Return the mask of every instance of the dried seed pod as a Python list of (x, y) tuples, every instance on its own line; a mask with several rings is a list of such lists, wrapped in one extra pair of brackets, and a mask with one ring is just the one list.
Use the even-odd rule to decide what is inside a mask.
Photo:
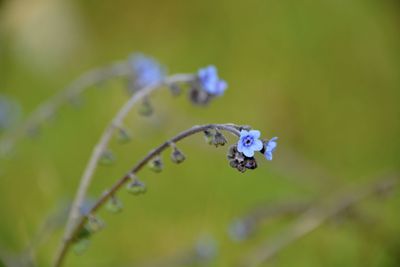
[(178, 164), (183, 162), (186, 158), (184, 154), (175, 146), (173, 149), (172, 153), (171, 154), (171, 159), (173, 162)]
[(122, 203), (117, 197), (113, 195), (107, 203), (106, 205), (106, 209), (109, 211), (113, 213), (116, 213), (121, 212), (123, 208), (123, 204)]
[(217, 131), (216, 132), (214, 136), (213, 143), (216, 147), (220, 146), (224, 146), (227, 142), (226, 138), (224, 136), (221, 132)]
[(206, 143), (210, 145), (213, 144), (214, 137), (214, 133), (209, 130), (205, 130), (204, 133)]
[(89, 214), (88, 216), (88, 220), (86, 226), (90, 233), (94, 233), (99, 231), (105, 227), (105, 223), (99, 218), (92, 214)]
[(158, 173), (162, 171), (163, 169), (163, 163), (161, 158), (159, 155), (157, 156), (148, 163), (150, 164), (148, 164), (151, 170)]
[(138, 195), (143, 194), (147, 191), (146, 185), (142, 182), (136, 179), (135, 180), (128, 184), (127, 187), (128, 192), (134, 195)]
[(118, 130), (118, 134), (117, 138), (119, 143), (123, 144), (124, 143), (129, 143), (127, 142), (131, 141), (131, 134), (127, 129), (123, 128), (119, 128)]

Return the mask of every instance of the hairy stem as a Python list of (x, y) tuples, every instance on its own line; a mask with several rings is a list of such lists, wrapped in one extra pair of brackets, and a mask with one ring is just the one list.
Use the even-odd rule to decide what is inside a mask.
[(81, 178), (77, 193), (73, 202), (67, 222), (64, 239), (69, 239), (71, 235), (72, 230), (80, 216), (80, 210), (91, 182), (91, 181), (103, 152), (104, 152), (113, 136), (114, 132), (122, 127), (123, 121), (135, 104), (147, 96), (152, 92), (158, 89), (163, 85), (167, 85), (178, 82), (187, 82), (193, 80), (193, 75), (185, 74), (178, 74), (166, 78), (163, 83), (152, 85), (135, 92), (131, 98), (124, 104), (106, 128), (98, 142), (95, 146)]
[[(106, 190), (102, 196), (100, 197), (89, 211), (88, 214), (93, 214), (101, 207), (105, 204), (108, 199), (112, 196), (128, 181), (136, 174), (153, 158), (158, 155), (166, 149), (172, 144), (170, 143), (176, 143), (188, 137), (197, 133), (202, 132), (209, 129), (216, 129), (223, 130), (229, 132), (238, 137), (240, 136), (240, 132), (234, 127), (230, 124), (206, 124), (208, 125), (195, 126), (187, 130), (180, 133), (174, 137), (167, 141), (162, 144), (151, 151), (143, 158), (124, 176), (117, 181), (110, 189)], [(64, 239), (58, 252), (56, 258), (54, 265), (56, 267), (60, 267), (74, 239), (79, 232), (84, 226), (88, 219), (88, 216), (80, 216), (78, 223), (72, 228), (71, 235), (66, 239)]]
[(112, 78), (130, 75), (132, 71), (126, 61), (121, 61), (108, 66), (92, 70), (84, 74), (59, 93), (37, 107), (23, 123), (17, 128), (9, 133), (4, 139), (0, 141), (0, 155), (3, 156), (7, 155), (12, 149), (17, 141), (25, 136), (27, 132), (39, 126), (44, 121), (50, 117), (66, 102), (82, 94), (86, 90), (92, 86), (110, 79)]

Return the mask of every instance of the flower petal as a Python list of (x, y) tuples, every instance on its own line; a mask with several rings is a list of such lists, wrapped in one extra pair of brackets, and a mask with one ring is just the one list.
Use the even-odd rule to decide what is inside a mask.
[(262, 150), (262, 149), (264, 146), (261, 140), (257, 139), (258, 140), (255, 140), (253, 145), (252, 147), (255, 151), (259, 151)]
[(254, 155), (254, 150), (250, 148), (244, 148), (242, 152), (246, 157), (253, 157)]
[(241, 143), (241, 139), (240, 139), (237, 144), (237, 149), (239, 152), (243, 152), (244, 148), (244, 146), (242, 142)]
[(259, 138), (261, 134), (260, 131), (256, 130), (250, 130), (249, 133), (254, 139), (258, 139)]
[(240, 135), (240, 137), (241, 139), (250, 134), (249, 133), (247, 130), (241, 130)]

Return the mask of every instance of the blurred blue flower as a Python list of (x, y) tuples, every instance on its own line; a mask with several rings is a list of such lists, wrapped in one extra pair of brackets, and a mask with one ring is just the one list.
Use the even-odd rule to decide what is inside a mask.
[(198, 76), (200, 84), (203, 90), (204, 90), (211, 95), (222, 95), (226, 89), (227, 85), (226, 81), (219, 79), (216, 67), (212, 65), (209, 66), (204, 68), (203, 68), (198, 71)]
[(165, 68), (159, 64), (156, 60), (150, 57), (146, 56), (142, 54), (134, 54), (131, 58), (130, 63), (134, 73), (135, 77), (135, 88), (140, 89), (160, 82), (164, 79), (165, 75)]
[(274, 155), (272, 155), (275, 150), (277, 146), (277, 144), (276, 140), (279, 139), (276, 137), (274, 137), (265, 143), (265, 150), (264, 154), (267, 160), (272, 160), (273, 156)]
[(260, 131), (256, 130), (252, 130), (248, 131), (244, 130), (241, 130), (240, 135), (239, 142), (238, 140), (237, 150), (242, 153), (247, 157), (253, 157), (255, 151), (259, 151), (263, 149), (263, 144), (261, 140), (259, 140), (260, 135)]
[(4, 131), (10, 127), (16, 122), (20, 115), (21, 111), (20, 105), (16, 102), (6, 96), (2, 95), (0, 95), (0, 132)]

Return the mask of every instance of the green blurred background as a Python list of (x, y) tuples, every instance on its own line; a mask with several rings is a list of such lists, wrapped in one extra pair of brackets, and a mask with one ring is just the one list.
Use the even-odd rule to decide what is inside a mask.
[[(289, 220), (279, 220), (264, 227), (252, 238), (241, 243), (234, 243), (227, 237), (227, 228), (231, 220), (260, 204), (321, 199), (351, 185), (357, 187), (380, 175), (398, 170), (400, 163), (400, 3), (395, 0), (301, 0), (273, 1), (269, 0), (229, 1), (133, 1), (1, 0), (0, 5), (0, 92), (20, 101), (25, 116), (39, 104), (89, 69), (127, 58), (132, 52), (140, 51), (153, 56), (168, 67), (169, 73), (189, 73), (209, 64), (215, 64), (223, 78), (229, 82), (229, 91), (206, 108), (192, 106), (184, 95), (176, 99), (166, 91), (156, 93), (151, 99), (156, 107), (153, 117), (143, 118), (133, 111), (127, 120), (134, 137), (131, 143), (122, 146), (115, 142), (110, 145), (118, 159), (114, 165), (99, 168), (89, 194), (95, 198), (109, 185), (131, 167), (139, 157), (169, 137), (193, 125), (212, 122), (231, 122), (251, 125), (268, 137), (279, 136), (279, 145), (272, 163), (259, 159), (259, 169), (242, 174), (230, 168), (225, 158), (226, 148), (215, 148), (205, 145), (200, 135), (186, 141), (180, 146), (188, 160), (179, 167), (168, 162), (168, 155), (164, 155), (166, 168), (160, 175), (144, 170), (140, 176), (149, 186), (147, 195), (136, 197), (120, 192), (125, 211), (117, 215), (100, 212), (108, 227), (93, 237), (91, 247), (81, 256), (70, 254), (65, 266), (133, 266), (174, 256), (191, 247), (200, 236), (209, 235), (218, 240), (218, 256), (209, 266), (232, 266), (271, 235), (278, 233), (287, 227)], [(63, 107), (52, 123), (46, 123), (37, 138), (19, 141), (11, 159), (2, 163), (0, 182), (0, 247), (5, 254), (18, 257), (35, 235), (46, 217), (72, 198), (87, 160), (102, 131), (127, 97), (124, 80), (116, 79), (86, 93), (81, 108)], [(396, 190), (390, 198), (366, 201), (362, 207), (361, 215), (336, 223), (329, 223), (285, 249), (264, 266), (400, 266), (400, 193)], [(39, 247), (36, 259), (38, 266), (49, 266), (62, 232), (59, 228)]]

